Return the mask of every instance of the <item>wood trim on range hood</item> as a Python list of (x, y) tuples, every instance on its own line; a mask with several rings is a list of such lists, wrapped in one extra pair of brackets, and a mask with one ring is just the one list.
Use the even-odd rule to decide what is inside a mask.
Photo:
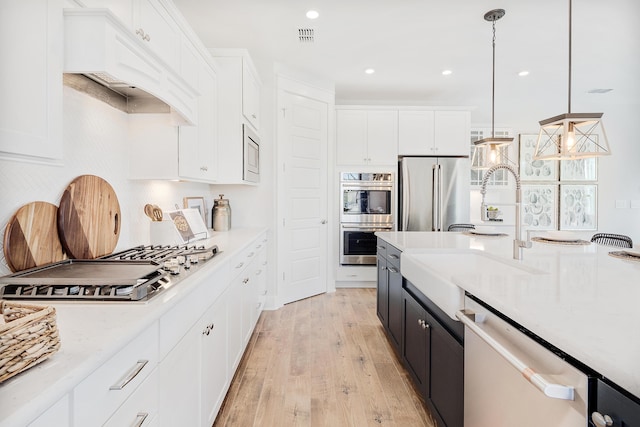
[(186, 124), (196, 125), (197, 109), (197, 98), (199, 94), (141, 40), (137, 37), (107, 9), (77, 8), (64, 10), (64, 25), (65, 37), (63, 73), (68, 74), (76, 74), (85, 76), (109, 90), (104, 92), (96, 86), (82, 79), (66, 76), (64, 80), (66, 85), (87, 93), (92, 96), (128, 113), (140, 113), (157, 112), (177, 113), (178, 120)]

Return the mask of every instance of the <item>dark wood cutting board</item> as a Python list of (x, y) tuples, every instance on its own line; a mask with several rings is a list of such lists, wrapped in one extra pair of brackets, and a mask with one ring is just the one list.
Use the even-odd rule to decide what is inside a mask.
[(58, 210), (58, 230), (62, 246), (70, 258), (81, 259), (92, 259), (112, 253), (116, 246), (120, 232), (121, 211), (115, 191), (107, 181), (95, 175), (83, 175), (74, 179), (63, 193)]
[(65, 258), (57, 229), (57, 217), (58, 207), (48, 202), (36, 201), (27, 204), (18, 209), (8, 223), (4, 235), (4, 254), (7, 264), (12, 271), (16, 272), (62, 260)]

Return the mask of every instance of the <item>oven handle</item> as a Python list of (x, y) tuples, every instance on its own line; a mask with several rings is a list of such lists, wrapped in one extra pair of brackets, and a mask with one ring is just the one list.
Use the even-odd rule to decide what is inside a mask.
[(342, 224), (342, 229), (347, 229), (351, 228), (355, 230), (367, 230), (376, 231), (393, 230), (393, 225), (383, 225), (379, 226), (375, 225), (369, 225), (347, 224)]
[(373, 184), (360, 184), (356, 185), (350, 184), (348, 185), (342, 184), (342, 190), (354, 190), (358, 191), (361, 190), (371, 190), (390, 191), (394, 189), (392, 184), (387, 185)]
[(384, 226), (373, 226), (367, 225), (347, 224), (349, 225), (342, 224), (342, 228), (345, 229), (369, 230), (374, 231), (392, 230), (393, 226), (392, 225)]
[(551, 383), (547, 382), (544, 378), (533, 369), (527, 365), (503, 346), (494, 338), (476, 324), (475, 315), (474, 311), (462, 309), (456, 312), (456, 316), (470, 331), (474, 333), (521, 373), (525, 379), (546, 395), (551, 398), (566, 400), (574, 400), (574, 387)]

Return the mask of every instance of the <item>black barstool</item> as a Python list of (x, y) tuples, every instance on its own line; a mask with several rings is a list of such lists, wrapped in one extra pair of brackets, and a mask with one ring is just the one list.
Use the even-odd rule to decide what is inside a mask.
[(633, 248), (633, 243), (631, 238), (627, 236), (618, 234), (602, 233), (597, 233), (592, 236), (591, 241), (595, 243), (609, 246), (613, 246), (625, 248)]

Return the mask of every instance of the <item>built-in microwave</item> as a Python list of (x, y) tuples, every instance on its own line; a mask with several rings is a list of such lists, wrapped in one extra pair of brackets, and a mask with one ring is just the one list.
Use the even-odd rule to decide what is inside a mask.
[(260, 157), (259, 153), (260, 151), (260, 142), (257, 135), (247, 124), (243, 124), (243, 180), (256, 183), (260, 181), (260, 163), (259, 165)]

